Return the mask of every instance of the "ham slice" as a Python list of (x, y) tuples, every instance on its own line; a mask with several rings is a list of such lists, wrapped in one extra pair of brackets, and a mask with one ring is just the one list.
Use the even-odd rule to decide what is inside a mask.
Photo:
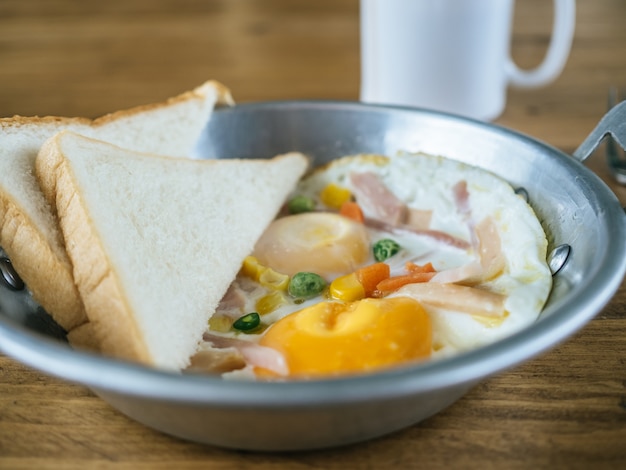
[(451, 235), (445, 232), (434, 230), (424, 230), (416, 229), (407, 225), (393, 225), (376, 219), (366, 218), (364, 222), (366, 226), (376, 229), (386, 231), (391, 233), (406, 232), (412, 233), (416, 235), (428, 237), (441, 243), (464, 250), (471, 247), (470, 243), (463, 239)]
[(254, 342), (220, 336), (205, 332), (203, 339), (211, 344), (214, 348), (235, 348), (243, 357), (247, 364), (269, 370), (281, 376), (286, 376), (289, 371), (286, 361), (282, 354), (274, 349), (262, 346)]
[(478, 240), (478, 249), (480, 262), (483, 272), (481, 277), (483, 282), (492, 279), (501, 273), (506, 268), (506, 259), (501, 248), (501, 242), (497, 227), (492, 217), (485, 217), (476, 227), (475, 233)]
[(226, 293), (220, 302), (216, 310), (216, 313), (234, 317), (236, 318), (241, 315), (241, 311), (245, 305), (247, 292), (243, 289), (240, 286), (235, 280), (229, 287)]
[(493, 318), (499, 318), (506, 315), (504, 303), (506, 297), (502, 295), (478, 288), (453, 284), (445, 284), (429, 282), (427, 283), (409, 284), (399, 289), (393, 296), (408, 296), (425, 305), (481, 316)]
[(450, 235), (444, 232), (429, 229), (433, 211), (410, 208), (396, 196), (384, 185), (376, 174), (371, 172), (355, 173), (349, 174), (353, 192), (360, 206), (371, 216), (365, 218), (365, 224), (369, 227), (390, 232), (404, 231), (431, 238), (448, 245), (463, 249), (472, 247), (467, 241)]
[(423, 210), (411, 208), (409, 206), (407, 213), (406, 225), (411, 228), (417, 230), (429, 230), (432, 218), (433, 212), (432, 210)]
[(478, 242), (475, 227), (475, 221), (473, 220), (470, 202), (469, 193), (467, 189), (467, 183), (465, 180), (461, 180), (452, 187), (453, 195), (457, 210), (463, 221), (467, 224), (471, 239), (471, 243), (474, 247), (478, 246)]
[(246, 310), (248, 300), (254, 292), (256, 290), (260, 289), (259, 285), (247, 277), (243, 276), (244, 277), (238, 277), (232, 282), (224, 296), (221, 300), (216, 310), (215, 315), (218, 316), (224, 316), (233, 319), (239, 318)]
[(353, 187), (353, 192), (359, 204), (364, 210), (367, 213), (373, 214), (374, 218), (385, 221), (393, 226), (403, 223), (407, 217), (407, 206), (399, 199), (383, 184), (375, 173), (370, 172), (350, 173), (350, 180)]
[(467, 183), (465, 180), (461, 180), (452, 187), (454, 198), (458, 213), (462, 215), (465, 220), (469, 219), (471, 214), (471, 210), (469, 204), (469, 193), (467, 189)]
[(192, 372), (198, 372), (220, 374), (244, 368), (246, 364), (243, 356), (239, 351), (234, 348), (216, 348), (207, 346), (199, 351), (192, 357), (189, 365), (186, 370)]
[(501, 250), (501, 244), (499, 235), (494, 220), (490, 217), (485, 217), (476, 227), (474, 231), (477, 242), (476, 250), (478, 254), (478, 259), (472, 262), (462, 266), (439, 272), (431, 279), (431, 282), (442, 283), (460, 283), (468, 285), (475, 285), (492, 279), (502, 272), (506, 266), (506, 260)]

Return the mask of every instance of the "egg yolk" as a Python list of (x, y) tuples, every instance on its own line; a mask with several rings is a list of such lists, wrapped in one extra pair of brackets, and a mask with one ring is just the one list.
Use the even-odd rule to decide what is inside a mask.
[(256, 245), (253, 254), (261, 263), (281, 273), (292, 275), (302, 271), (313, 272), (324, 277), (350, 272), (366, 261), (369, 255), (369, 237), (364, 225), (335, 213), (312, 212), (293, 215), (277, 219), (268, 227)]
[[(276, 349), (283, 354), (288, 365), (290, 377), (310, 378), (371, 371), (429, 357), (432, 349), (432, 328), (428, 314), (418, 302), (408, 297), (369, 299), (346, 303), (326, 301), (322, 302), (289, 315), (271, 326), (261, 339), (259, 344)], [(272, 373), (263, 369), (256, 369), (258, 377), (270, 377)]]

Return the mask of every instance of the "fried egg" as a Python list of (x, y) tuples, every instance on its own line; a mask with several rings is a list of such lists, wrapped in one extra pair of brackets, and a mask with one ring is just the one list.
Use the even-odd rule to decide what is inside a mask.
[(266, 230), (212, 319), (205, 337), (204, 351), (229, 348), (241, 353), (240, 367), (224, 376), (291, 379), (335, 376), (372, 371), (425, 360), (437, 360), (497, 341), (533, 323), (537, 318), (549, 294), (552, 280), (546, 260), (547, 238), (533, 210), (506, 181), (482, 169), (445, 158), (423, 154), (400, 153), (394, 156), (364, 155), (344, 157), (317, 169), (299, 183), (287, 206), (292, 211), (280, 215)]

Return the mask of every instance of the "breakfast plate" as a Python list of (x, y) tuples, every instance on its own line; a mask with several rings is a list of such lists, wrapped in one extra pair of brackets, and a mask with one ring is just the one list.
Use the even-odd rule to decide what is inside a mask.
[(605, 184), (579, 161), (550, 146), (525, 135), (495, 125), (426, 110), (343, 102), (294, 101), (244, 104), (216, 110), (193, 151), (196, 158), (265, 158), (295, 150), (307, 154), (317, 166), (347, 155), (365, 153), (391, 155), (401, 151), (439, 155), (490, 171), (504, 179), (527, 197), (548, 238), (548, 253), (561, 262), (552, 265), (554, 273), (551, 294), (537, 322), (497, 342), (452, 357), (356, 376), (288, 382), (258, 382), (227, 380), (207, 375), (170, 373), (71, 349), (62, 331), (34, 301), (26, 290), (16, 290), (0, 284), (0, 350), (18, 360), (45, 373), (86, 386), (123, 413), (148, 426), (188, 440), (232, 448), (258, 450), (300, 450), (342, 445), (376, 437), (413, 425), (449, 406), (482, 380), (546, 352), (579, 330), (603, 308), (621, 284), (626, 267), (626, 222), (621, 204)]

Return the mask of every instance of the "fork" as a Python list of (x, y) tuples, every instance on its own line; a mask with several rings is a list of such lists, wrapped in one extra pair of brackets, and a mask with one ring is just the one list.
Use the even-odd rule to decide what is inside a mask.
[(621, 150), (618, 150), (618, 144), (622, 150), (626, 151), (626, 101), (619, 102), (619, 94), (616, 88), (609, 89), (609, 109), (589, 135), (573, 153), (573, 157), (582, 162), (589, 157), (603, 139), (608, 136), (606, 148), (606, 152), (607, 162), (612, 175), (621, 184), (626, 184), (626, 158)]

